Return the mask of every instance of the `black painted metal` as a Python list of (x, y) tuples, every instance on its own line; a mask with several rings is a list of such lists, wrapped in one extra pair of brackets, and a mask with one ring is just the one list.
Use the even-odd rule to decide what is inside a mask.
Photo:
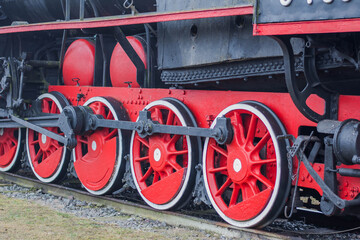
[(338, 160), (347, 165), (357, 164), (360, 162), (358, 161), (360, 154), (360, 120), (350, 119), (345, 121), (344, 121), (339, 125), (334, 134), (334, 152)]
[[(311, 49), (305, 46), (304, 51), (304, 72), (306, 79), (306, 84), (303, 89), (299, 88), (295, 71), (295, 60), (293, 48), (289, 37), (273, 37), (279, 44), (283, 52), (285, 75), (286, 84), (291, 97), (298, 110), (306, 117), (312, 121), (318, 122), (324, 119), (337, 119), (338, 99), (337, 94), (333, 94), (323, 89), (316, 73), (315, 58), (315, 49)], [(307, 103), (308, 98), (314, 94), (325, 100), (325, 106), (324, 113), (322, 114), (316, 112), (309, 107)]]
[(355, 0), (351, 1), (334, 0), (331, 4), (326, 3), (322, 0), (312, 0), (312, 4), (308, 4), (308, 0), (292, 0), (290, 5), (286, 7), (280, 4), (280, 0), (259, 0), (258, 9), (257, 22), (260, 23), (291, 22), (298, 21), (323, 20), (330, 19), (357, 18), (360, 17), (360, 14), (358, 10), (359, 3)]
[[(65, 19), (65, 1), (61, 0), (0, 0), (1, 9), (11, 22), (16, 21), (26, 21), (30, 23), (55, 21)], [(83, 0), (71, 0), (70, 2), (71, 13), (67, 19), (79, 19), (93, 17), (95, 16), (91, 5), (95, 6), (100, 16), (106, 16), (128, 14), (132, 11), (124, 8), (123, 4), (124, 0), (95, 0), (85, 1), (84, 6), (80, 7)], [(134, 0), (134, 4), (139, 12), (147, 12), (156, 10), (155, 4), (156, 0)]]
[[(335, 169), (336, 167), (336, 163), (333, 152), (332, 139), (328, 137), (327, 136), (324, 140), (325, 145), (324, 166), (324, 181), (331, 191), (337, 194), (338, 189), (337, 188), (337, 176), (336, 172), (331, 171), (330, 169)], [(335, 206), (335, 204), (331, 201), (329, 199), (327, 195), (323, 195), (321, 199), (320, 206), (321, 209), (324, 214), (328, 216), (332, 216), (339, 213), (339, 208)]]

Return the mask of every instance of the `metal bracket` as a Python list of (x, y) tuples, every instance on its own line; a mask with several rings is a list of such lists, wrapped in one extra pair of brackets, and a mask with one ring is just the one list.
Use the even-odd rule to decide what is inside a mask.
[[(295, 59), (292, 45), (290, 41), (290, 37), (282, 37), (273, 37), (273, 39), (277, 41), (283, 52), (285, 75), (286, 84), (290, 95), (294, 103), (300, 112), (311, 121), (318, 122), (324, 119), (337, 119), (338, 103), (338, 97), (336, 93), (332, 93), (322, 87), (321, 83), (317, 74), (315, 62), (315, 48), (311, 48), (306, 45), (304, 49), (304, 72), (306, 80), (306, 86), (302, 90), (298, 87), (295, 70)], [(315, 94), (325, 100), (325, 107), (324, 114), (320, 114), (311, 109), (307, 104), (307, 101), (312, 94)]]
[(323, 191), (323, 195), (332, 203), (338, 208), (340, 209), (344, 209), (347, 205), (349, 201), (344, 200), (337, 196), (333, 191), (324, 181), (317, 173), (313, 168), (310, 163), (304, 152), (304, 149), (299, 148), (307, 141), (319, 141), (319, 139), (315, 137), (303, 136), (299, 136), (296, 140), (294, 144), (289, 150), (289, 154), (293, 157), (296, 155), (298, 157), (299, 161), (302, 161), (308, 172), (315, 181), (320, 187)]
[(140, 86), (143, 86), (144, 82), (145, 72), (145, 66), (143, 62), (130, 43), (127, 39), (125, 35), (122, 31), (120, 27), (115, 27), (114, 30), (114, 36), (117, 41), (123, 49), (132, 62), (135, 66), (137, 70), (137, 81)]

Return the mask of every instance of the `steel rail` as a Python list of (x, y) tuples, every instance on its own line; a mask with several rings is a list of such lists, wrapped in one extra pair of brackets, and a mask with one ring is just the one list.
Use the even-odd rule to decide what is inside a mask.
[(220, 234), (226, 237), (244, 239), (291, 239), (291, 237), (286, 236), (255, 229), (246, 229), (238, 228), (223, 222), (218, 222), (190, 216), (175, 212), (165, 211), (158, 211), (146, 206), (117, 199), (104, 196), (95, 196), (83, 191), (66, 187), (59, 185), (42, 183), (41, 181), (10, 173), (0, 173), (0, 179), (25, 187), (32, 188), (41, 189), (42, 192), (62, 197), (73, 197), (79, 200), (110, 206), (124, 214), (135, 215), (142, 217), (164, 222), (169, 225), (188, 227)]

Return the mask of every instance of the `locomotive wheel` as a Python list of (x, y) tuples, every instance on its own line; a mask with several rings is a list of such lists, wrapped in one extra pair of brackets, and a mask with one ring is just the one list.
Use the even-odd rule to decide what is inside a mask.
[[(221, 112), (217, 117), (224, 116), (229, 117), (235, 134), (230, 144), (222, 145), (217, 144), (215, 140), (207, 138), (204, 145), (203, 162), (203, 173), (207, 192), (213, 206), (220, 216), (229, 223), (239, 227), (262, 227), (273, 221), (283, 208), (290, 189), (289, 167), (286, 155), (286, 140), (278, 140), (277, 136), (286, 134), (284, 128), (273, 112), (261, 103), (247, 101), (230, 106)], [(215, 120), (211, 127), (215, 127)]]
[[(97, 195), (101, 195), (109, 193), (121, 187), (123, 174), (124, 174), (125, 168), (124, 156), (128, 154), (129, 145), (128, 140), (130, 137), (130, 132), (118, 129), (104, 128), (100, 128), (88, 135), (77, 137), (78, 144), (73, 151), (75, 170), (79, 179), (85, 188), (91, 193)], [(129, 120), (126, 111), (118, 101), (108, 97), (95, 97), (88, 100), (83, 106), (89, 106), (95, 114), (100, 115), (105, 119), (112, 120)]]
[[(189, 200), (195, 181), (195, 166), (200, 156), (199, 138), (180, 135), (162, 134), (155, 134), (142, 139), (135, 130), (131, 137), (130, 159), (132, 175), (136, 186), (139, 193), (145, 202), (152, 207), (159, 210), (178, 209), (185, 205)], [(175, 99), (167, 98), (150, 103), (145, 109), (150, 111), (152, 120), (164, 125), (185, 126), (196, 126), (196, 122), (188, 108), (181, 102)]]
[(21, 129), (19, 128), (4, 128), (0, 129), (0, 171), (3, 172), (11, 172), (17, 170), (20, 165), (21, 153), (23, 148), (21, 143), (23, 138), (23, 133)]
[[(26, 133), (26, 145), (29, 162), (33, 172), (40, 181), (48, 183), (56, 182), (62, 179), (66, 174), (71, 152), (61, 143), (35, 131), (27, 128)], [(41, 102), (41, 111), (44, 113), (49, 113), (58, 114), (62, 112), (63, 108), (70, 104), (62, 94), (55, 92), (42, 94), (38, 98)], [(59, 128), (54, 127), (46, 128), (46, 129), (51, 131), (60, 135), (64, 135)]]

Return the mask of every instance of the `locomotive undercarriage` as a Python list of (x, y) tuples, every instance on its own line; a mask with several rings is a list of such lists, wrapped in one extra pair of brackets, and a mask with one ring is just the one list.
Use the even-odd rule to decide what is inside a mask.
[[(97, 195), (108, 194), (122, 187), (124, 181), (135, 188), (146, 203), (157, 210), (179, 209), (190, 201), (212, 205), (224, 220), (239, 227), (263, 227), (279, 215), (285, 205), (285, 214), (289, 218), (299, 205), (298, 198), (316, 190), (319, 197), (318, 210), (327, 215), (351, 213), (359, 215), (354, 209), (359, 208), (360, 160), (359, 134), (360, 114), (358, 110), (359, 93), (359, 41), (357, 33), (276, 36), (256, 39), (252, 36), (252, 25), (250, 16), (235, 16), (215, 19), (190, 20), (152, 25), (146, 24), (133, 29), (116, 27), (40, 32), (7, 36), (2, 39), (4, 46), (1, 60), (0, 125), (0, 171), (16, 171), (19, 166), (23, 141), (32, 172), (43, 182), (60, 182), (66, 174), (71, 160), (77, 176), (86, 190)], [(93, 81), (87, 85), (82, 82), (86, 77), (73, 77), (72, 72), (66, 70), (65, 50), (70, 49), (73, 42), (94, 46)], [(122, 72), (135, 72), (135, 79), (120, 79), (119, 84), (110, 80), (111, 54), (117, 42), (135, 67), (134, 71), (127, 66)], [(230, 44), (226, 50), (205, 54), (204, 49), (216, 49), (222, 41), (208, 41), (210, 28), (214, 33), (214, 37)], [(93, 7), (102, 3), (93, 0), (85, 15), (97, 14)], [(185, 28), (189, 33), (178, 37), (178, 41), (172, 41), (175, 34)], [(136, 46), (142, 46), (145, 57), (140, 55)], [(84, 60), (76, 55), (71, 64)]]

